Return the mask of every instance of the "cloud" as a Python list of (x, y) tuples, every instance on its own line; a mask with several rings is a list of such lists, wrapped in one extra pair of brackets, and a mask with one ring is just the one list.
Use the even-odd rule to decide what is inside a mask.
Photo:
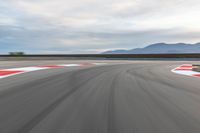
[(199, 16), (200, 12), (200, 2), (196, 0), (185, 1), (181, 0), (119, 0), (77, 0), (79, 1), (63, 0), (52, 1), (46, 0), (0, 0), (0, 41), (1, 53), (5, 53), (11, 51), (26, 51), (30, 53), (81, 53), (91, 53), (100, 52), (106, 49), (143, 47), (144, 46), (151, 43), (162, 42), (187, 42), (194, 43), (200, 40), (200, 30), (199, 26), (200, 20)]

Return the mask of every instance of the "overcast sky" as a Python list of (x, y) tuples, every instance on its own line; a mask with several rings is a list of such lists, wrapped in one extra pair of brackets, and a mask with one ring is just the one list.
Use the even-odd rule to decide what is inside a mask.
[(130, 49), (138, 47), (143, 47), (149, 44), (161, 42), (172, 43), (182, 42), (189, 43), (193, 43), (200, 42), (200, 0), (0, 0), (0, 54), (12, 51), (24, 51), (27, 53), (62, 53), (70, 54), (73, 53), (98, 53), (106, 50), (117, 49)]

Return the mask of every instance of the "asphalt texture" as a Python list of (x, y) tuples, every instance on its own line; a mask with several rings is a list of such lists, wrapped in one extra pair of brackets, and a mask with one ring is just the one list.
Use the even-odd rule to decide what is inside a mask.
[(131, 61), (123, 64), (111, 63), (104, 66), (97, 66), (81, 68), (69, 68), (45, 70), (27, 73), (10, 77), (4, 79), (0, 79), (0, 133), (200, 133), (200, 78), (190, 77), (176, 74), (171, 72), (171, 70), (184, 62), (138, 61)]

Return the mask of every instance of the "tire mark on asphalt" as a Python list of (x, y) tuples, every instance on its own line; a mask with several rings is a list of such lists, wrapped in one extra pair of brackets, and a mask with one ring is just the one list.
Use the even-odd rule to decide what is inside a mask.
[[(73, 88), (62, 96), (56, 100), (41, 112), (37, 115), (31, 120), (15, 132), (18, 133), (28, 133), (32, 129), (50, 113), (58, 106), (67, 98), (74, 93), (79, 89), (81, 88), (83, 84), (85, 84), (91, 80), (92, 80), (103, 74), (103, 72), (107, 72), (104, 70), (102, 71), (101, 71), (92, 77), (91, 77), (80, 83), (75, 85)], [(74, 72), (76, 73), (73, 77), (77, 75), (76, 74), (79, 74), (80, 71), (76, 71), (78, 72)], [(74, 83), (74, 79), (71, 78), (71, 79)]]
[(116, 133), (116, 128), (115, 124), (116, 126), (115, 121), (116, 123), (115, 118), (115, 90), (117, 85), (117, 81), (121, 73), (118, 73), (114, 78), (111, 84), (110, 89), (110, 94), (108, 106), (108, 124), (107, 133)]
[[(142, 75), (138, 73), (136, 72), (138, 71), (132, 71), (131, 75), (134, 76), (141, 77), (139, 78), (135, 78), (135, 79), (140, 87), (149, 97), (157, 106), (162, 112), (163, 113), (169, 118), (170, 118), (172, 122), (173, 122), (178, 126), (182, 133), (186, 133), (190, 132), (187, 127), (188, 127), (187, 123), (194, 123), (196, 124), (189, 125), (193, 127), (194, 131), (198, 131), (199, 129), (199, 127), (197, 123), (199, 123), (199, 121), (194, 117), (190, 115), (182, 109), (176, 104), (172, 101), (167, 96), (163, 94), (158, 91), (152, 91), (157, 93), (157, 95), (156, 95), (149, 90), (144, 87), (144, 83), (146, 82), (149, 86), (150, 87), (152, 86), (144, 79), (146, 78), (141, 78)], [(170, 85), (163, 81), (157, 77), (156, 79), (159, 79), (157, 83), (161, 84), (169, 88), (174, 88), (173, 85)], [(189, 118), (193, 118), (192, 119), (190, 122), (182, 123), (186, 120), (189, 120)], [(149, 80), (154, 82), (155, 80), (148, 78)], [(171, 106), (171, 108), (168, 107), (170, 106), (165, 106), (166, 104)], [(164, 99), (162, 100), (157, 100), (159, 99)], [(178, 113), (178, 115), (175, 114)], [(175, 112), (177, 113), (174, 113)]]

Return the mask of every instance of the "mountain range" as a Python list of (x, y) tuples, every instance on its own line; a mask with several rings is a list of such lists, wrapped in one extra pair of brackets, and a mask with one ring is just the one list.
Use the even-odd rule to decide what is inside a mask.
[(169, 54), (186, 53), (200, 53), (200, 43), (193, 44), (179, 43), (174, 44), (160, 43), (155, 43), (157, 44), (152, 44), (147, 46), (143, 48), (139, 48), (127, 50), (115, 50), (103, 52), (102, 54)]

